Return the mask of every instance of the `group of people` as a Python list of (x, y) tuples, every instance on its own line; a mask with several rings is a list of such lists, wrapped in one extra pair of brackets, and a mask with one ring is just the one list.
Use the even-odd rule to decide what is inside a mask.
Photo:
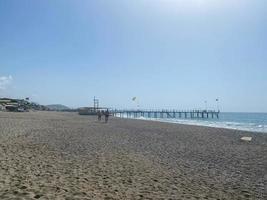
[(109, 122), (108, 121), (108, 117), (109, 119), (110, 114), (108, 110), (108, 109), (105, 111), (102, 110), (102, 111), (99, 110), (97, 111), (98, 121), (101, 121), (102, 116), (105, 116), (105, 123)]

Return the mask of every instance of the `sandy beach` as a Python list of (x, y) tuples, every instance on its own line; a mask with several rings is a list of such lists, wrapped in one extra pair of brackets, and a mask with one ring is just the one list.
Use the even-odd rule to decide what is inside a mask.
[[(263, 200), (267, 198), (267, 134), (261, 133), (254, 133), (232, 130), (137, 120), (111, 118), (108, 124), (97, 122), (96, 117), (80, 116), (76, 113), (50, 112), (10, 113), (0, 111), (0, 199), (138, 199), (209, 199), (218, 200), (223, 199), (227, 200), (234, 199), (252, 199)], [(252, 141), (248, 143), (240, 140), (241, 136), (253, 136)]]

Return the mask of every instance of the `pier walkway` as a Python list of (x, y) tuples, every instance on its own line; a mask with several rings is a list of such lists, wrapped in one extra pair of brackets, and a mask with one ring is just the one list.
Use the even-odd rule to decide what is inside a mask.
[(118, 117), (135, 118), (141, 117), (152, 118), (200, 118), (219, 118), (219, 115), (220, 111), (210, 110), (181, 110), (141, 110), (121, 110), (113, 109), (115, 110), (110, 110), (110, 113), (114, 116)]

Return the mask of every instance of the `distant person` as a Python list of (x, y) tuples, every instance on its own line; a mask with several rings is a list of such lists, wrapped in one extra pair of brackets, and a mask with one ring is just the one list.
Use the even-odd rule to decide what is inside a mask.
[(101, 121), (102, 114), (100, 110), (97, 111), (98, 121)]
[(108, 109), (104, 112), (105, 118), (105, 123), (109, 122), (108, 121), (109, 116), (110, 114), (108, 110)]

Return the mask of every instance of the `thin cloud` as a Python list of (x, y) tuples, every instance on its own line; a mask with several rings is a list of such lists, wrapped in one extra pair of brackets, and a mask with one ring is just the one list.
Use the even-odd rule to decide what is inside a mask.
[(0, 90), (6, 90), (9, 85), (11, 85), (12, 81), (13, 81), (13, 77), (9, 75), (10, 76), (0, 76)]

